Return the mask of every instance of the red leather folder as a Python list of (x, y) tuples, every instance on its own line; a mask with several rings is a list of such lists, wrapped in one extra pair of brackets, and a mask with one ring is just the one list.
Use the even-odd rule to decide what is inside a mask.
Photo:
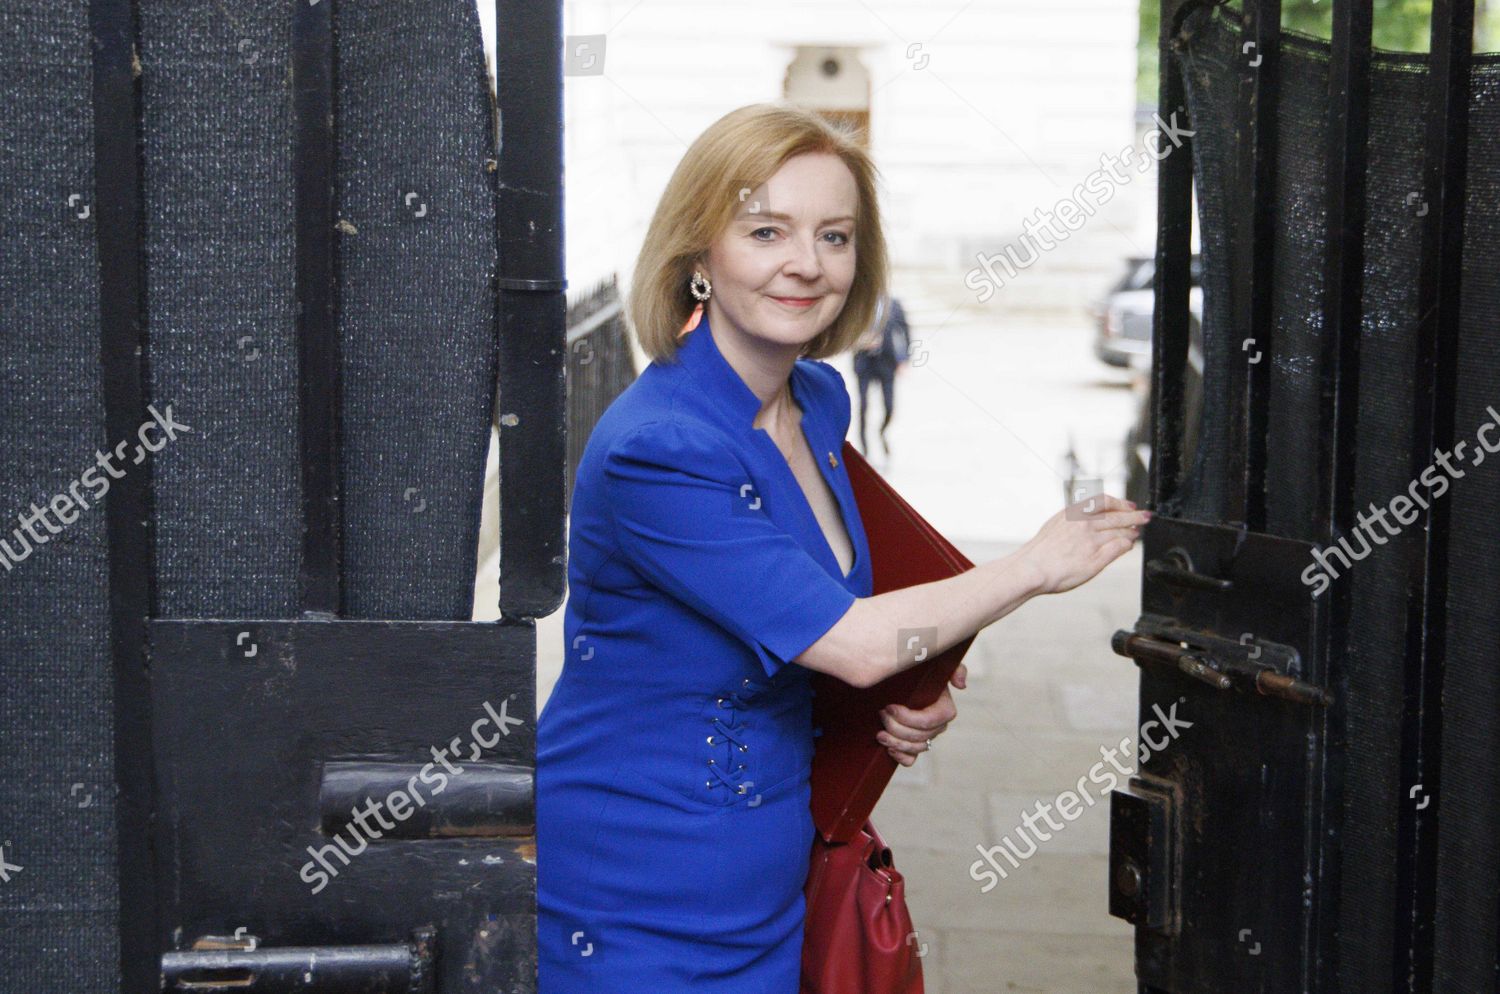
[[(847, 842), (861, 829), (898, 765), (875, 737), (884, 727), (878, 711), (892, 702), (919, 709), (936, 702), (972, 642), (972, 637), (867, 689), (854, 688), (826, 674), (813, 673), (813, 722), (821, 731), (816, 740), (811, 776), (811, 806), (815, 824), (826, 842)], [(928, 523), (875, 471), (847, 439), (841, 449), (868, 541), (875, 594), (946, 578), (971, 569), (974, 565)]]

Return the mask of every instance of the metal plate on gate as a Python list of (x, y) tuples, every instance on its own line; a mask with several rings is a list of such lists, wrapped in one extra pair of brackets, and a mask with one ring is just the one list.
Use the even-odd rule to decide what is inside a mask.
[(1180, 889), (1176, 876), (1177, 825), (1175, 819), (1176, 807), (1171, 787), (1137, 777), (1131, 779), (1126, 787), (1111, 792), (1111, 833), (1109, 857), (1110, 876), (1109, 913), (1135, 925), (1170, 933), (1177, 929), (1177, 897)]
[[(534, 837), (535, 631), (533, 624), (342, 620), (248, 621), (155, 620), (149, 623), (155, 761), (161, 807), (156, 831), (161, 867), (162, 946), (170, 956), (231, 959), (225, 952), (191, 952), (203, 936), (254, 938), (232, 950), (237, 990), (272, 991), (291, 973), (266, 968), (262, 977), (242, 964), (275, 961), (267, 950), (341, 948), (346, 962), (386, 963), (389, 949), (421, 946), (437, 992), (529, 992), (535, 989), (535, 841)], [(299, 981), (295, 990), (343, 989)]]
[(1147, 990), (1175, 994), (1284, 994), (1305, 989), (1305, 938), (1313, 917), (1308, 881), (1315, 876), (1320, 826), (1324, 722), (1335, 697), (1325, 685), (1320, 645), (1323, 605), (1300, 579), (1314, 552), (1308, 543), (1156, 515), (1144, 531), (1142, 614), (1133, 630), (1115, 633), (1114, 648), (1140, 666), (1141, 761), (1135, 778), (1111, 799), (1111, 913), (1136, 925), (1137, 973)]

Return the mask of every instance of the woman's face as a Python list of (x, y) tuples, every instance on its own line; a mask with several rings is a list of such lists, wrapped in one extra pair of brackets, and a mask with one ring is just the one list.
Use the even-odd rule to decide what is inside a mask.
[(726, 320), (741, 334), (783, 345), (804, 346), (834, 322), (844, 304), (855, 274), (855, 217), (858, 207), (858, 190), (852, 173), (839, 157), (829, 153), (806, 153), (790, 157), (744, 205), (710, 249), (704, 271), (712, 285), (708, 319), (717, 328)]

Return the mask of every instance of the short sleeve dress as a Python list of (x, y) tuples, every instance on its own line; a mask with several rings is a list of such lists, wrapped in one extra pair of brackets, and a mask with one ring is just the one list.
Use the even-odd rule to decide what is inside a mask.
[(652, 362), (600, 418), (581, 460), (572, 497), (564, 669), (538, 721), (536, 786), (539, 994), (797, 994), (804, 919), (803, 889), (814, 828), (809, 808), (812, 743), (810, 670), (789, 662), (824, 634), (872, 587), (868, 545), (840, 450), (850, 421), (850, 400), (839, 372), (823, 361), (798, 359), (790, 382), (811, 451), (837, 499), (855, 553), (852, 569), (844, 575), (799, 484), (770, 434), (751, 425), (761, 403), (720, 353), (705, 315), (668, 362)]

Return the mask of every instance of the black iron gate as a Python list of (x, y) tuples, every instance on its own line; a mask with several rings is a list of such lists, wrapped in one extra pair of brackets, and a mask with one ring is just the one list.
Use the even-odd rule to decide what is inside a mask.
[[(1372, 3), (1334, 1), (1331, 44), (1280, 32), (1280, 3), (1245, 0), (1242, 12), (1190, 0), (1162, 4), (1160, 116), (1189, 132), (1182, 148), (1161, 161), (1154, 372), (1153, 522), (1144, 535), (1143, 617), (1114, 646), (1141, 665), (1141, 721), (1173, 708), (1192, 726), (1162, 742), (1112, 804), (1110, 910), (1137, 925), (1137, 972), (1143, 994), (1495, 992), (1500, 908), (1500, 678), (1500, 406), (1500, 57), (1473, 55), (1473, 0), (1435, 0), (1430, 56), (1372, 51)], [(1191, 196), (1196, 184), (1204, 274), (1203, 408), (1185, 410)], [(1187, 427), (1197, 427), (1193, 451), (1181, 443)]]
[[(561, 7), (499, 2), (495, 106), (475, 6), (457, 0), (293, 0), (264, 4), (171, 4), (150, 0), (19, 2), (0, 9), (0, 51), (12, 67), (0, 227), (4, 243), (3, 509), (23, 513), (0, 530), (0, 718), (0, 991), (535, 991), (535, 620), (560, 604), (564, 581), (564, 284), (561, 265)], [(492, 423), (500, 424), (501, 622), (470, 622), (486, 451)]]

